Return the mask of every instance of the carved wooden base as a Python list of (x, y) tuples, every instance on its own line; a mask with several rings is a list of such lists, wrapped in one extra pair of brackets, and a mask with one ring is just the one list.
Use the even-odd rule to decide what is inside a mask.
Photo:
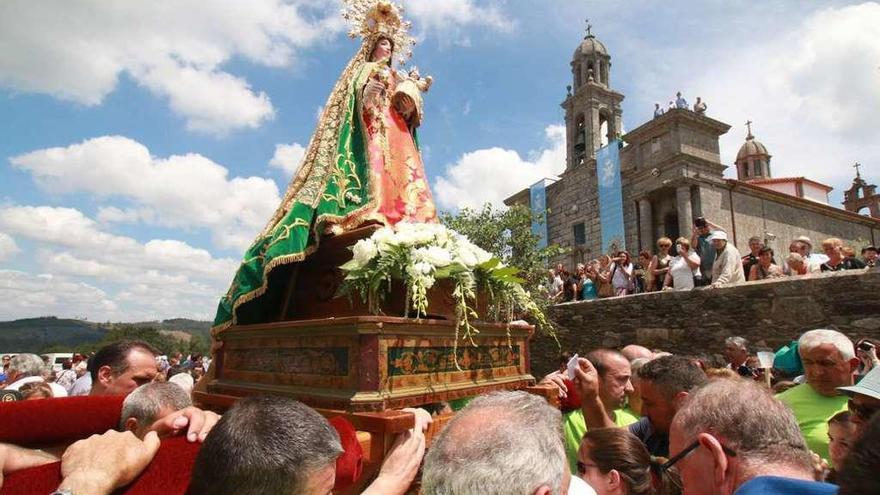
[(528, 338), (533, 330), (532, 326), (511, 326), (509, 341), (505, 326), (500, 324), (476, 324), (479, 334), (475, 340), (479, 347), (458, 345), (456, 368), (454, 323), (449, 321), (370, 316), (334, 318), (230, 327), (217, 335), (223, 344), (215, 362), (214, 375), (207, 384), (207, 393), (240, 397), (267, 393), (291, 396), (313, 407), (357, 412), (380, 411), (469, 397), (496, 389), (518, 389), (534, 384), (534, 378), (529, 374)]

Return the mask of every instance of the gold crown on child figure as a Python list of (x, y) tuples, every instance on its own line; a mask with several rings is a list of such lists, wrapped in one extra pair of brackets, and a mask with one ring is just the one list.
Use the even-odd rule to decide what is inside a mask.
[(346, 0), (347, 7), (342, 11), (342, 16), (350, 23), (352, 27), (348, 34), (352, 39), (360, 36), (365, 44), (371, 47), (381, 38), (388, 38), (393, 44), (395, 53), (399, 55), (399, 63), (404, 64), (412, 55), (412, 47), (416, 42), (409, 34), (411, 23), (402, 19), (403, 6), (384, 0)]

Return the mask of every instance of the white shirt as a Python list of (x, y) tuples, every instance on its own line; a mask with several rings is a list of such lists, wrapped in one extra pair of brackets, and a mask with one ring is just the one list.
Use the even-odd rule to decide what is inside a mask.
[[(17, 391), (24, 385), (29, 383), (46, 381), (42, 377), (36, 376), (21, 378), (4, 388), (7, 390), (13, 390)], [(56, 383), (50, 383), (48, 384), (52, 390), (54, 398), (67, 397), (68, 395), (66, 389)]]
[(585, 481), (576, 475), (572, 474), (569, 488), (568, 493), (570, 495), (596, 495), (596, 491)]
[(70, 396), (82, 396), (89, 395), (92, 384), (91, 374), (87, 372), (76, 380), (72, 389), (71, 388)]
[(612, 268), (613, 274), (612, 285), (615, 289), (620, 288), (628, 288), (630, 285), (630, 280), (629, 276), (631, 276), (633, 272), (633, 266), (631, 263), (627, 265), (619, 265), (615, 262)]
[(807, 258), (810, 262), (812, 264), (816, 266), (820, 266), (830, 260), (827, 255), (819, 253), (811, 253)]
[[(672, 278), (673, 286), (675, 290), (692, 290), (694, 287), (694, 271), (684, 258), (680, 255), (673, 258), (669, 265), (669, 272)], [(690, 251), (686, 254), (690, 260), (699, 265), (700, 259), (694, 252)]]

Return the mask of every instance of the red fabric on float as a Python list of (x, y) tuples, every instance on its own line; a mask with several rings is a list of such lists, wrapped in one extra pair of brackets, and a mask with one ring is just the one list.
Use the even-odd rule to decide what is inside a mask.
[(0, 441), (26, 447), (49, 445), (68, 444), (95, 434), (100, 434), (116, 427), (119, 422), (124, 396), (82, 396), (11, 402), (0, 402)]
[[(116, 427), (119, 422), (123, 397), (96, 397), (89, 396), (0, 403), (0, 441), (26, 447), (69, 444)], [(163, 440), (159, 451), (147, 469), (128, 487), (120, 492), (129, 495), (148, 495), (158, 493), (165, 495), (183, 495), (187, 493), (191, 472), (202, 444), (189, 442), (181, 436)], [(362, 471), (363, 453), (354, 428), (345, 418), (337, 417), (328, 420), (339, 435), (344, 452), (337, 460), (336, 490), (346, 489), (360, 477)], [(6, 475), (0, 495), (29, 495), (53, 492), (61, 481), (60, 461)]]

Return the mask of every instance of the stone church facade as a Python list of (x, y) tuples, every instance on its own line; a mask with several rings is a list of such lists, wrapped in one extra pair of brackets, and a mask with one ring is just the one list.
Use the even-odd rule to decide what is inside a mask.
[[(589, 32), (577, 48), (571, 63), (573, 83), (562, 106), (565, 112), (567, 147), (566, 169), (556, 181), (546, 187), (547, 241), (569, 248), (568, 255), (553, 261), (573, 265), (599, 256), (609, 249), (602, 245), (595, 150), (615, 139), (621, 139), (620, 161), (626, 249), (635, 256), (641, 250), (656, 251), (655, 242), (660, 237), (691, 237), (693, 218), (701, 216), (723, 228), (732, 242), (745, 254), (749, 237), (758, 236), (778, 252), (786, 253), (790, 240), (805, 235), (812, 239), (818, 252), (818, 241), (834, 236), (857, 245), (880, 243), (880, 219), (827, 205), (827, 192), (832, 188), (803, 177), (772, 178), (768, 149), (749, 133), (736, 158), (737, 179), (725, 179), (723, 174), (727, 167), (720, 159), (719, 138), (731, 129), (728, 124), (687, 109), (671, 109), (621, 136), (623, 95), (613, 89), (611, 82), (611, 58), (604, 44)], [(530, 204), (530, 190), (526, 188), (506, 199), (505, 204)], [(851, 204), (870, 206), (872, 215), (876, 207), (862, 199), (866, 192)]]

